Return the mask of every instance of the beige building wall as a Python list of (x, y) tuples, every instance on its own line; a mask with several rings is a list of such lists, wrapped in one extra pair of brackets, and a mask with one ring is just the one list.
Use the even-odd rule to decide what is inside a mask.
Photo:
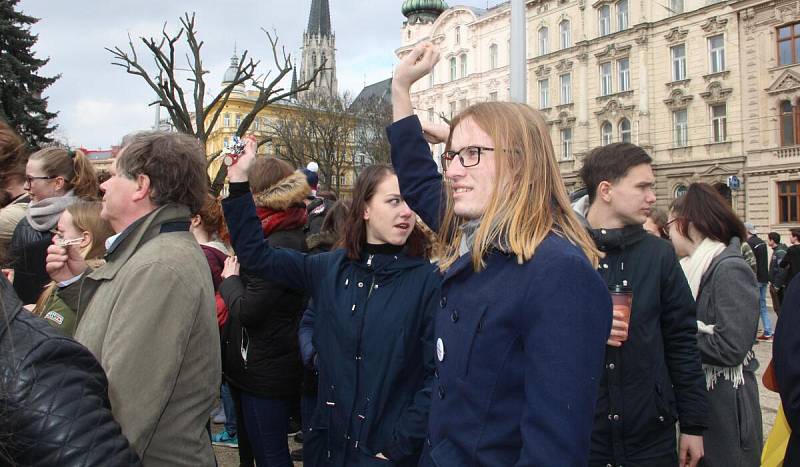
[[(654, 159), (657, 182), (658, 205), (666, 208), (681, 188), (695, 181), (710, 182), (730, 194), (732, 204), (739, 214), (745, 216), (745, 189), (731, 192), (726, 187), (730, 176), (744, 181), (746, 165), (739, 51), (740, 33), (738, 9), (729, 3), (700, 0), (626, 1), (540, 0), (527, 2), (528, 103), (540, 110), (551, 125), (551, 135), (567, 186), (576, 189), (580, 184), (575, 174), (588, 150), (603, 144), (602, 129), (605, 123), (611, 125), (610, 142), (623, 140), (622, 124), (630, 124), (630, 141), (645, 147)], [(412, 88), (412, 101), (420, 118), (434, 120), (477, 102), (509, 99), (510, 4), (506, 2), (488, 10), (462, 7), (448, 8), (433, 24), (404, 24), (401, 29), (401, 47), (396, 51), (401, 57), (420, 41), (428, 38), (440, 46), (442, 58), (436, 67), (433, 80), (423, 79)], [(711, 114), (714, 106), (725, 105), (725, 136), (715, 143)], [(722, 36), (724, 66), (712, 73), (710, 38)], [(685, 47), (685, 76), (674, 77), (671, 47)], [(685, 145), (676, 141), (675, 112), (685, 110), (687, 116)], [(561, 99), (560, 78), (569, 73), (571, 99)], [(604, 91), (600, 68), (607, 62), (611, 67), (610, 89)], [(560, 24), (569, 21), (569, 42), (562, 47)], [(627, 59), (629, 87), (623, 87), (619, 68)], [(540, 31), (547, 27), (547, 50), (540, 43)], [(547, 80), (547, 103), (540, 96), (540, 84)], [(627, 14), (622, 29), (619, 14), (627, 4)], [(571, 145), (564, 145), (561, 135), (571, 132)], [(455, 79), (451, 79), (451, 58), (455, 58)], [(467, 60), (466, 74), (462, 74), (461, 62), (464, 55)], [(605, 25), (601, 19), (603, 11), (609, 11), (609, 20)], [(498, 49), (496, 60), (492, 59), (492, 46)], [(437, 156), (443, 148), (433, 148)], [(600, 34), (607, 24), (607, 34)]]

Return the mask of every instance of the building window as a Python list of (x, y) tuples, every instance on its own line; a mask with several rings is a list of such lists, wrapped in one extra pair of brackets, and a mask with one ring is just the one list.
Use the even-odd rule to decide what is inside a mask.
[(491, 92), (489, 95), (489, 100), (492, 101), (497, 101), (498, 99), (498, 94), (495, 90), (495, 92)]
[(463, 111), (463, 110), (467, 108), (468, 104), (467, 103), (467, 99), (461, 99), (459, 102), (459, 110)]
[(631, 123), (627, 118), (623, 118), (619, 124), (619, 130), (620, 138), (621, 142), (626, 143), (632, 143), (632, 138)]
[(490, 46), (490, 69), (494, 69), (498, 67), (498, 45), (494, 44)]
[(433, 87), (435, 83), (434, 78), (435, 67), (433, 67), (428, 75), (429, 87)]
[(599, 36), (602, 36), (610, 34), (610, 5), (604, 5), (599, 8), (598, 13), (598, 28)]
[(224, 127), (229, 127), (231, 122), (230, 115), (229, 113), (225, 113), (224, 115), (223, 124)]
[(779, 65), (787, 65), (800, 63), (800, 23), (796, 23), (778, 28), (777, 40), (779, 61)]
[(455, 101), (451, 101), (450, 103), (449, 101), (449, 118), (452, 119), (456, 114), (456, 103)]
[(451, 81), (456, 80), (457, 77), (456, 72), (457, 69), (456, 64), (456, 58), (451, 56), (450, 61), (450, 79)]
[(544, 55), (549, 53), (549, 49), (548, 36), (549, 31), (547, 27), (543, 27), (538, 30), (539, 50), (539, 55)]
[(711, 119), (713, 134), (713, 141), (717, 143), (726, 141), (727, 137), (726, 112), (726, 104), (722, 104), (711, 106)]
[(241, 114), (236, 114), (235, 119), (235, 124), (237, 129), (238, 129), (241, 123)]
[(673, 81), (677, 81), (686, 79), (686, 49), (685, 44), (682, 44), (671, 47), (672, 69), (672, 77)]
[(624, 58), (617, 61), (619, 91), (626, 91), (630, 90), (630, 79), (629, 60), (628, 58)]
[(677, 147), (683, 147), (688, 146), (688, 111), (685, 109), (681, 109), (673, 112), (674, 136), (674, 145)]
[(572, 103), (571, 92), (571, 74), (565, 74), (560, 76), (560, 102), (562, 105)]
[(339, 178), (339, 182), (340, 186), (343, 186), (347, 184), (346, 174), (340, 174)]
[(718, 35), (708, 38), (709, 50), (710, 73), (717, 73), (725, 70), (725, 58), (724, 35)]
[(460, 58), (460, 62), (461, 68), (460, 66), (461, 76), (462, 78), (467, 76), (467, 55), (465, 54), (461, 54)]
[(678, 198), (686, 194), (688, 190), (687, 186), (683, 185), (684, 184), (679, 184), (674, 188), (673, 192), (673, 196), (674, 198)]
[(560, 46), (562, 50), (566, 48), (571, 47), (571, 38), (570, 23), (568, 20), (564, 20), (559, 24), (560, 38)]
[(778, 182), (778, 207), (779, 223), (790, 223), (800, 221), (800, 181), (787, 181), (785, 182)]
[(670, 0), (670, 5), (669, 9), (671, 15), (675, 15), (680, 14), (684, 12), (684, 0)]
[(601, 145), (607, 145), (613, 143), (613, 128), (610, 122), (606, 121), (601, 125)]
[(224, 148), (228, 148), (230, 145), (230, 139), (227, 137), (225, 137), (223, 141), (223, 146)]
[(427, 109), (428, 121), (430, 122), (434, 122), (434, 110), (433, 108), (429, 108)]
[(456, 26), (455, 29), (455, 42), (456, 44), (460, 44), (461, 40), (461, 30), (460, 26)]
[(572, 158), (572, 128), (565, 128), (560, 130), (561, 147), (562, 155), (562, 159), (567, 160)]
[(260, 119), (256, 117), (253, 124), (254, 126), (254, 130), (256, 131), (260, 131)]
[(601, 63), (600, 67), (601, 95), (603, 96), (612, 94), (613, 90), (612, 85), (612, 66), (611, 62)]
[(617, 4), (617, 15), (618, 31), (624, 30), (628, 28), (628, 0), (620, 0)]
[(539, 108), (541, 109), (549, 107), (549, 79), (544, 79), (538, 81), (539, 87)]
[(780, 117), (781, 139), (781, 146), (792, 146), (797, 144), (800, 140), (800, 110), (797, 105), (793, 105), (791, 101), (785, 100), (780, 102)]
[(316, 69), (317, 67), (317, 57), (316, 52), (312, 52), (312, 69)]

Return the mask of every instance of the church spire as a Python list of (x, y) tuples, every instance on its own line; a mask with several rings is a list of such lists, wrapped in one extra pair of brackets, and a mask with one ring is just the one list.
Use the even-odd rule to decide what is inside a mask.
[(312, 0), (307, 30), (308, 35), (316, 35), (324, 37), (329, 37), (331, 34), (331, 26), (329, 4), (328, 0)]
[(292, 92), (296, 92), (298, 87), (297, 78), (296, 67), (296, 63), (294, 63), (292, 69), (292, 73), (291, 90)]

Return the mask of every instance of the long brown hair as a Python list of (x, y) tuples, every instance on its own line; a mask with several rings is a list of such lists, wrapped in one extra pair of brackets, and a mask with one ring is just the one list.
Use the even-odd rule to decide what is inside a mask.
[(743, 223), (734, 212), (728, 203), (717, 190), (707, 183), (692, 183), (685, 194), (675, 199), (671, 204), (670, 209), (674, 216), (677, 229), (684, 237), (689, 238), (689, 224), (691, 223), (702, 237), (728, 244), (734, 235), (744, 242), (748, 237)]
[[(79, 232), (90, 232), (92, 241), (81, 253), (86, 261), (99, 260), (105, 255), (106, 250), (105, 243), (108, 238), (114, 234), (113, 229), (108, 221), (99, 216), (102, 209), (102, 201), (89, 201), (80, 199), (65, 208), (72, 217), (72, 223)], [(41, 317), (46, 313), (45, 306), (54, 292), (57, 285), (52, 282), (40, 296), (35, 305), (34, 313)]]
[(76, 197), (90, 200), (98, 199), (99, 186), (95, 172), (91, 162), (83, 151), (79, 150), (72, 151), (58, 147), (48, 147), (32, 154), (28, 160), (41, 161), (43, 171), (46, 175), (63, 177), (65, 191), (73, 190)]
[[(519, 263), (530, 260), (538, 247), (548, 234), (553, 231), (583, 250), (589, 261), (596, 267), (599, 259), (599, 251), (572, 210), (549, 134), (550, 128), (538, 112), (527, 105), (507, 102), (489, 102), (472, 105), (451, 121), (451, 131), (446, 146), (447, 151), (451, 149), (452, 130), (461, 122), (470, 119), (492, 138), (497, 158), (495, 169), (496, 183), (476, 233), (471, 252), (474, 271), (481, 271), (485, 265), (484, 258), (494, 243), (500, 241), (516, 256)], [(461, 225), (467, 220), (456, 215), (453, 209), (452, 189), (445, 182), (443, 186), (445, 202), (444, 216), (439, 232), (439, 247), (440, 269), (445, 272), (460, 256), (459, 247), (462, 235)]]
[[(340, 245), (346, 249), (348, 258), (355, 260), (360, 259), (362, 249), (366, 242), (366, 221), (363, 217), (367, 204), (374, 196), (377, 187), (387, 176), (395, 176), (394, 168), (383, 163), (366, 167), (357, 178), (353, 191), (353, 196)], [(409, 255), (425, 257), (426, 251), (427, 239), (416, 224), (406, 242), (406, 250)]]

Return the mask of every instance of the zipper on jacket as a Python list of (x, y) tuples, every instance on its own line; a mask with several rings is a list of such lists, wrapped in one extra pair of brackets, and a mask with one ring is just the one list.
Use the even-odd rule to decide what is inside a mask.
[(372, 266), (372, 262), (374, 255), (375, 254), (370, 254), (367, 260), (366, 265), (371, 268)]
[[(356, 353), (355, 358), (356, 362), (355, 371), (355, 384), (356, 392), (353, 396), (353, 399), (351, 407), (353, 407), (347, 421), (347, 434), (350, 435), (349, 431), (351, 427), (353, 413), (355, 410), (356, 400), (358, 396), (358, 388), (360, 387), (361, 369), (363, 358), (361, 354), (361, 344), (365, 321), (368, 301), (374, 288), (376, 278), (373, 272), (371, 280), (370, 289), (366, 298), (358, 326), (358, 331), (356, 337)], [(360, 438), (364, 420), (363, 415), (359, 415), (361, 422), (359, 429), (359, 434), (358, 438)], [(353, 305), (353, 313), (355, 313), (355, 305)], [(355, 443), (356, 448), (358, 444), (358, 439)]]

